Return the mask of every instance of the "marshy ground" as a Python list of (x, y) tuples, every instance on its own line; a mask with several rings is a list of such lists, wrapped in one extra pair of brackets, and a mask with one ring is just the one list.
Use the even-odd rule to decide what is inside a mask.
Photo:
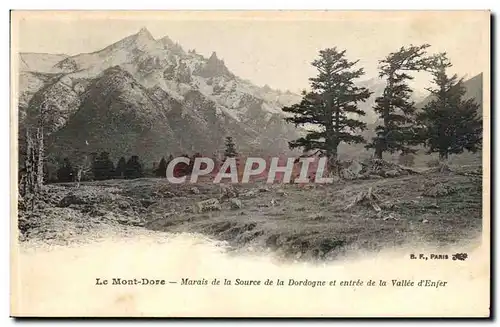
[[(83, 182), (78, 189), (73, 183), (46, 185), (37, 208), (32, 215), (20, 209), (19, 216), (20, 239), (24, 244), (37, 243), (68, 244), (74, 242), (83, 242), (105, 236), (110, 232), (126, 233), (130, 230), (146, 230), (173, 233), (199, 233), (216, 240), (224, 241), (234, 250), (273, 252), (284, 258), (296, 260), (330, 260), (348, 252), (359, 250), (377, 251), (384, 248), (412, 244), (429, 244), (437, 248), (474, 240), (482, 234), (482, 176), (477, 174), (478, 167), (455, 167), (452, 172), (432, 172), (388, 178), (341, 181), (331, 184), (312, 185), (251, 183), (247, 184), (224, 185), (214, 184), (208, 181), (191, 184), (174, 185), (161, 178)], [(216, 207), (206, 208), (198, 204), (212, 198)], [(377, 195), (372, 199), (362, 199), (368, 193)]]

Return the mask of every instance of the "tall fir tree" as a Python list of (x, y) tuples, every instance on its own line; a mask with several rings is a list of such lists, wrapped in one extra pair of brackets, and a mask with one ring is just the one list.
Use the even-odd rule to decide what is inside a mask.
[(94, 158), (92, 165), (92, 169), (95, 179), (98, 180), (112, 179), (115, 174), (115, 168), (113, 162), (110, 160), (108, 152), (103, 151), (99, 155)]
[(227, 136), (225, 140), (225, 150), (224, 154), (225, 158), (237, 157), (238, 155), (236, 148), (236, 146), (232, 137), (231, 136)]
[(140, 164), (139, 156), (135, 155), (134, 155), (127, 161), (125, 171), (125, 178), (130, 179), (139, 178), (144, 177), (143, 167), (141, 163)]
[(64, 158), (62, 163), (58, 170), (57, 171), (57, 178), (59, 182), (69, 182), (73, 181), (75, 173), (75, 171), (70, 162), (69, 158)]
[(115, 176), (119, 178), (123, 178), (125, 177), (126, 165), (126, 161), (125, 157), (121, 157), (117, 163), (115, 171)]
[(158, 177), (166, 177), (167, 162), (165, 158), (163, 157), (162, 157), (157, 168), (155, 172), (155, 175)]
[(384, 59), (379, 62), (379, 78), (386, 78), (386, 86), (382, 95), (376, 98), (374, 110), (379, 116), (379, 118), (382, 123), (376, 127), (376, 135), (369, 144), (364, 147), (375, 150), (375, 157), (381, 159), (384, 152), (388, 152), (393, 153), (399, 151), (403, 154), (413, 153), (416, 151), (412, 147), (419, 144), (417, 131), (415, 128), (415, 103), (411, 100), (412, 90), (407, 83), (414, 78), (406, 72), (412, 72), (426, 70), (429, 66), (429, 60), (426, 56), (426, 49), (430, 46), (427, 44), (419, 46), (400, 47), (399, 51), (391, 53)]
[(312, 64), (318, 71), (317, 77), (310, 78), (311, 92), (303, 92), (303, 97), (300, 103), (281, 109), (287, 113), (293, 114), (292, 118), (287, 116), (286, 121), (293, 123), (297, 126), (302, 125), (314, 125), (316, 129), (310, 129), (305, 136), (293, 141), (289, 142), (290, 149), (303, 148), (304, 152), (316, 150), (328, 157), (329, 166), (332, 167), (336, 165), (339, 143), (361, 143), (365, 142), (362, 136), (355, 133), (366, 129), (366, 124), (357, 118), (366, 114), (357, 107), (358, 102), (364, 102), (372, 95), (367, 88), (356, 86), (354, 80), (364, 75), (364, 68), (354, 69), (359, 60), (353, 61), (346, 59), (346, 50), (339, 51), (335, 47), (319, 51), (319, 59), (314, 60)]
[(448, 76), (446, 70), (452, 65), (447, 58), (445, 53), (440, 54), (433, 57), (433, 81), (435, 88), (428, 89), (434, 98), (426, 104), (422, 111), (417, 117), (423, 126), (421, 133), (424, 145), (428, 148), (428, 153), (439, 153), (440, 160), (446, 160), (450, 154), (458, 154), (467, 150), (472, 152), (476, 152), (481, 149), (482, 137), (482, 119), (479, 115), (479, 106), (474, 99), (464, 99), (466, 90), (463, 84), (463, 79), (458, 79), (457, 75)]

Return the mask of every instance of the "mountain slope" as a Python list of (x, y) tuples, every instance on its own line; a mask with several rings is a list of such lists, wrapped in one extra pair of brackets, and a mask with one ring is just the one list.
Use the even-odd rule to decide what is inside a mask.
[(33, 53), (19, 53), (19, 70), (22, 72), (32, 72), (49, 73), (53, 71), (53, 66), (62, 60), (63, 60), (69, 56), (62, 54)]
[[(207, 58), (191, 50), (186, 52), (181, 46), (166, 36), (157, 40), (145, 29), (141, 29), (137, 34), (128, 36), (98, 51), (71, 56), (39, 54), (19, 54), (23, 61), (20, 72), (19, 114), (20, 130), (27, 126), (37, 123), (40, 112), (44, 114), (44, 129), (51, 144), (49, 148), (55, 155), (64, 156), (76, 151), (109, 151), (114, 158), (136, 154), (149, 161), (156, 160), (171, 153), (175, 155), (198, 152), (208, 155), (223, 151), (225, 136), (233, 136), (240, 151), (245, 154), (272, 154), (288, 152), (288, 141), (297, 138), (301, 131), (286, 123), (281, 108), (299, 102), (302, 97), (288, 91), (273, 90), (268, 86), (260, 87), (233, 74), (220, 57), (214, 52)], [(368, 114), (362, 119), (373, 126), (377, 118), (373, 111), (374, 99), (382, 93), (385, 85), (379, 78), (358, 82), (374, 92), (367, 102), (360, 104), (360, 108)], [(465, 82), (474, 98), (482, 87), (480, 78)]]
[(105, 70), (100, 77), (92, 81), (81, 98), (81, 103), (78, 109), (64, 126), (54, 132), (51, 136), (51, 151), (58, 154), (62, 155), (76, 151), (96, 152), (103, 150), (110, 152), (112, 156), (117, 157), (138, 153), (145, 154), (149, 151), (156, 151), (167, 144), (172, 145), (174, 138), (172, 130), (166, 121), (166, 108), (157, 106), (148, 94), (147, 90), (141, 85), (127, 72), (117, 66)]
[[(466, 91), (464, 97), (467, 99), (474, 99), (480, 106), (480, 112), (482, 115), (483, 103), (483, 74), (481, 73), (473, 77), (464, 81), (463, 85)], [(422, 108), (433, 99), (432, 94), (424, 99), (415, 106), (418, 108)]]
[(201, 152), (208, 154), (222, 151), (224, 138), (231, 135), (236, 141), (240, 151), (249, 153), (287, 151), (287, 140), (296, 136), (294, 127), (284, 122), (281, 107), (300, 101), (300, 96), (287, 92), (276, 91), (266, 87), (259, 87), (234, 75), (229, 70), (215, 52), (207, 59), (193, 51), (185, 52), (180, 45), (165, 37), (155, 40), (145, 28), (136, 33), (118, 41), (99, 51), (71, 56), (55, 56), (37, 60), (30, 57), (30, 62), (43, 62), (44, 65), (29, 65), (37, 71), (21, 70), (19, 111), (21, 128), (37, 122), (41, 111), (44, 115), (44, 126), (51, 144), (50, 150), (54, 155), (63, 156), (80, 151), (93, 152), (105, 150), (116, 156), (137, 154), (146, 160), (157, 160), (171, 152), (175, 154)]

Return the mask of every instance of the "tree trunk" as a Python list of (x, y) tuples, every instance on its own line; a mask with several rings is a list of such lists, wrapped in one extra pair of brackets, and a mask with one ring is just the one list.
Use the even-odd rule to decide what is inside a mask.
[(37, 159), (36, 166), (36, 186), (37, 192), (41, 190), (43, 184), (44, 176), (43, 166), (44, 156), (44, 147), (43, 134), (43, 130), (40, 126), (40, 128), (37, 128), (37, 151), (36, 155)]
[[(42, 151), (43, 145), (43, 141), (40, 141), (41, 138), (40, 133), (40, 129), (37, 129), (36, 137), (36, 141), (35, 143), (33, 137), (27, 128), (26, 133), (26, 140), (25, 177), (24, 184), (22, 187), (22, 196), (26, 199), (27, 205), (32, 211), (35, 209), (35, 205), (43, 182), (43, 156)], [(39, 171), (41, 166), (41, 172)]]
[(439, 161), (442, 162), (447, 161), (448, 159), (448, 153), (439, 153)]
[(337, 149), (335, 146), (335, 150), (327, 151), (327, 167), (325, 167), (329, 170), (327, 171), (328, 175), (336, 175), (340, 176), (339, 165), (338, 166), (337, 153)]
[(374, 155), (376, 159), (382, 159), (383, 151), (382, 152), (382, 147), (379, 145), (377, 145), (375, 150), (375, 154)]
[(79, 188), (82, 175), (82, 170), (83, 170), (80, 166), (77, 171), (76, 182), (76, 188)]

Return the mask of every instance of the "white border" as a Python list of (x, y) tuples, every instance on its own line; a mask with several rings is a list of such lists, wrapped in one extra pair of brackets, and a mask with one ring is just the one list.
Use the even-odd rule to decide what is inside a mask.
[[(0, 196), (0, 230), (2, 234), (1, 263), (1, 276), (2, 283), (0, 287), (2, 291), (1, 306), (2, 310), (1, 314), (2, 326), (14, 325), (15, 320), (8, 318), (10, 302), (9, 289), (9, 229), (10, 206), (9, 195), (10, 183), (8, 154), (10, 145), (9, 124), (9, 101), (10, 91), (9, 60), (10, 54), (9, 45), (9, 9), (66, 9), (93, 10), (116, 9), (140, 10), (171, 9), (175, 10), (186, 9), (200, 9), (204, 10), (219, 9), (235, 10), (240, 9), (267, 9), (271, 10), (286, 9), (329, 10), (392, 9), (402, 10), (417, 9), (424, 10), (449, 9), (460, 10), (483, 9), (490, 9), (494, 13), (500, 13), (498, 0), (451, 1), (421, 0), (411, 4), (401, 1), (383, 1), (353, 0), (336, 2), (325, 0), (310, 0), (306, 1), (288, 0), (275, 1), (255, 0), (242, 0), (238, 1), (230, 0), (215, 0), (207, 1), (183, 0), (178, 2), (145, 0), (137, 1), (119, 1), (87, 0), (77, 3), (64, 0), (47, 0), (42, 2), (34, 0), (4, 0), (1, 4), (2, 9), (0, 16), (2, 20), (0, 37), (5, 49), (1, 52), (3, 63), (0, 67), (3, 76), (1, 92), (3, 108), (0, 112), (3, 128), (0, 128), (0, 153), (5, 153), (1, 161), (0, 178), (1, 191)], [(71, 321), (59, 322), (59, 326), (66, 326), (76, 323)], [(117, 323), (116, 321), (96, 322), (92, 322), (97, 325)], [(493, 131), (500, 127), (497, 122), (493, 120)], [(498, 143), (494, 141), (496, 154), (500, 151)], [(493, 32), (494, 44), (499, 40), (497, 34)], [(492, 203), (496, 204), (500, 201), (498, 193)], [(497, 101), (493, 104), (493, 108), (498, 108), (498, 96)], [(145, 321), (135, 321), (131, 324), (141, 324)], [(439, 321), (425, 323), (439, 325)], [(400, 324), (416, 323), (415, 322), (405, 321)], [(492, 61), (499, 58), (496, 53)], [(499, 257), (498, 251), (495, 256), (496, 261)], [(494, 232), (498, 232), (498, 223)], [(477, 322), (465, 322), (472, 325)], [(336, 322), (344, 324), (349, 322)], [(499, 310), (495, 309), (497, 315)]]

